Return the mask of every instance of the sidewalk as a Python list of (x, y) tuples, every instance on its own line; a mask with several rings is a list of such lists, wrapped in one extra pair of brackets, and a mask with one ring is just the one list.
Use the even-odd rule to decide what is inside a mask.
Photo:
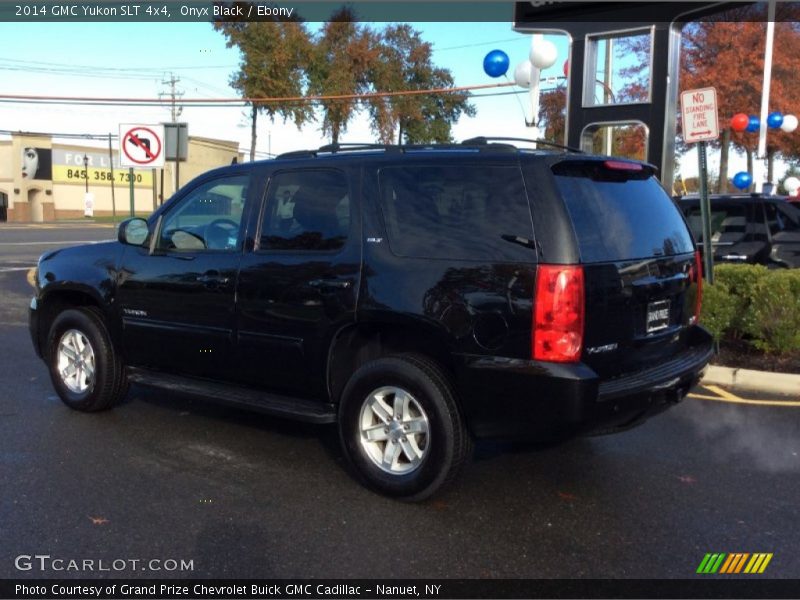
[(10, 222), (0, 223), (0, 228), (7, 229), (45, 229), (68, 228), (85, 228), (89, 227), (104, 228), (112, 228), (116, 226), (116, 223), (108, 222), (96, 222), (90, 219), (80, 220), (64, 220), (43, 222), (31, 223), (26, 223)]
[(784, 394), (800, 399), (800, 374), (779, 373), (709, 365), (700, 384), (720, 385), (749, 390), (760, 390), (773, 393)]

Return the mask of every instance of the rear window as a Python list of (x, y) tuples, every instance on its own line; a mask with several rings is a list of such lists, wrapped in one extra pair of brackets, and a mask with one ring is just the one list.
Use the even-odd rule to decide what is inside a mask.
[(678, 210), (647, 167), (640, 171), (607, 168), (603, 162), (562, 162), (553, 166), (553, 173), (570, 215), (577, 237), (582, 261), (589, 263), (665, 256), (693, 252), (691, 236)]
[(409, 166), (382, 168), (379, 174), (381, 208), (392, 252), (398, 256), (460, 260), (535, 260), (535, 252), (531, 248), (507, 241), (510, 236), (529, 240), (533, 238), (530, 213), (521, 172), (517, 166), (463, 165)]

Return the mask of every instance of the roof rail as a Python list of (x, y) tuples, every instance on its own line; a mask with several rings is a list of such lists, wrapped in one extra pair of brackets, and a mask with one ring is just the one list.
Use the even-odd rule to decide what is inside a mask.
[(333, 143), (324, 145), (315, 150), (301, 150), (288, 152), (280, 154), (275, 157), (279, 159), (294, 158), (312, 158), (322, 154), (333, 154), (351, 151), (349, 152), (368, 150), (374, 150), (395, 151), (399, 149), (397, 145), (369, 143)]
[(557, 148), (569, 151), (575, 153), (584, 153), (584, 151), (580, 149), (540, 139), (533, 139), (510, 137), (495, 137), (479, 136), (462, 141), (462, 144), (467, 145), (488, 145), (488, 143), (494, 141), (525, 142)]
[[(517, 151), (516, 147), (510, 144), (488, 144), (487, 141), (495, 139), (500, 140), (505, 139), (514, 140), (518, 138), (487, 138), (481, 137), (458, 143), (404, 144), (354, 143), (335, 143), (324, 145), (319, 148), (286, 152), (274, 157), (277, 159), (314, 158), (322, 154), (336, 154), (346, 152), (375, 151), (411, 153), (417, 152), (442, 150), (461, 151), (466, 151), (465, 146), (473, 146), (472, 151)], [(532, 140), (520, 140), (524, 141), (534, 141)]]

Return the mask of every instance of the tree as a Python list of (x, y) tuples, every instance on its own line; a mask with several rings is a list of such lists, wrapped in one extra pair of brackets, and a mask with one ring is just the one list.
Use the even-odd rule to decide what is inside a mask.
[[(308, 93), (313, 96), (350, 95), (364, 94), (370, 90), (369, 74), (379, 56), (378, 35), (369, 28), (357, 23), (353, 11), (347, 7), (343, 7), (331, 16), (329, 21), (324, 24), (315, 42), (307, 70), (308, 78)], [(356, 98), (336, 98), (320, 100), (323, 115), (322, 128), (323, 134), (330, 134), (332, 143), (338, 143), (340, 135), (346, 131), (349, 122), (359, 105)]]
[[(305, 69), (311, 53), (311, 39), (303, 23), (298, 20), (284, 21), (245, 21), (215, 22), (214, 27), (225, 35), (228, 47), (238, 47), (241, 53), (240, 69), (231, 76), (230, 84), (246, 98), (272, 97), (281, 98), (300, 97), (304, 95)], [(278, 114), (285, 120), (292, 119), (299, 129), (306, 121), (313, 119), (313, 109), (308, 103), (287, 100), (267, 103), (251, 102), (251, 148), (250, 159), (254, 159), (256, 143), (256, 125), (258, 112), (266, 113), (273, 121)]]
[[(451, 142), (451, 127), (463, 113), (474, 117), (475, 109), (468, 101), (469, 94), (464, 92), (447, 93), (408, 95), (374, 98), (368, 103), (373, 131), (385, 143), (390, 143), (397, 133), (397, 143)], [(380, 35), (379, 56), (369, 73), (374, 90), (387, 92), (449, 88), (453, 86), (453, 79), (449, 70), (435, 67), (432, 62), (431, 44), (422, 41), (420, 33), (407, 24), (388, 25)]]
[(542, 93), (540, 97), (539, 114), (539, 119), (537, 125), (540, 129), (540, 134), (542, 139), (559, 144), (566, 144), (565, 128), (566, 108), (566, 87), (560, 86)]
[[(720, 148), (720, 169), (717, 192), (728, 192), (728, 156), (730, 143), (746, 153), (750, 170), (758, 142), (758, 133), (731, 131), (730, 118), (738, 112), (760, 115), (766, 28), (764, 6), (733, 9), (718, 16), (714, 19), (688, 24), (683, 33), (683, 59), (681, 74), (681, 90), (712, 86), (717, 89), (721, 139), (712, 146)], [(800, 91), (794, 81), (795, 75), (800, 67), (800, 36), (796, 24), (788, 21), (797, 9), (789, 6), (779, 5), (776, 25), (770, 98), (770, 111), (793, 112), (800, 102)], [(771, 176), (775, 156), (789, 158), (800, 156), (800, 142), (796, 135), (770, 130), (767, 139), (768, 170)]]

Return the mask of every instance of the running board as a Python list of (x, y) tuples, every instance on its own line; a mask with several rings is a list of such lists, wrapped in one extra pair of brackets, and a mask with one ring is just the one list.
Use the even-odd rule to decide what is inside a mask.
[(158, 372), (140, 368), (128, 367), (127, 372), (130, 381), (138, 384), (201, 397), (216, 402), (285, 418), (318, 424), (334, 423), (337, 419), (337, 413), (334, 405), (310, 400), (284, 396), (230, 384), (224, 384), (202, 379)]

